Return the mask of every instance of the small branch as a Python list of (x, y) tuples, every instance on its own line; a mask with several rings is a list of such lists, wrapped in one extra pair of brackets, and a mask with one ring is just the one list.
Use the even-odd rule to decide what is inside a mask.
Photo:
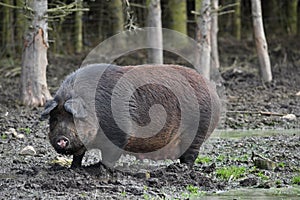
[(80, 11), (89, 11), (89, 8), (80, 8), (68, 9), (64, 10), (59, 8), (60, 9), (56, 8), (51, 8), (50, 10), (49, 8), (47, 12), (49, 13), (60, 12), (66, 13), (64, 12), (68, 13)]
[(23, 7), (17, 6), (12, 5), (0, 2), (0, 6), (1, 5), (8, 8), (15, 9), (23, 9)]
[(89, 8), (83, 8), (78, 6), (77, 1), (74, 2), (68, 5), (64, 4), (61, 6), (56, 6), (58, 7), (48, 9), (47, 12), (50, 15), (46, 17), (51, 20), (58, 18), (63, 18), (70, 14), (74, 12), (80, 12), (89, 11)]
[(125, 0), (126, 8), (125, 6), (126, 16), (126, 24), (124, 26), (125, 29), (130, 30), (135, 30), (139, 27), (134, 23), (136, 22), (136, 18), (134, 18), (134, 16), (130, 14), (134, 12), (131, 9), (131, 4), (133, 3), (129, 3), (129, 0)]
[(230, 14), (236, 12), (233, 10), (228, 10), (230, 11), (219, 12), (218, 15), (219, 16), (227, 14)]
[(227, 113), (232, 113), (247, 114), (258, 114), (262, 115), (275, 116), (284, 116), (285, 114), (271, 112), (263, 111), (253, 111), (255, 112), (247, 111), (227, 111)]
[(229, 8), (235, 7), (236, 6), (240, 4), (238, 3), (232, 3), (234, 4), (229, 4), (225, 6), (219, 6), (219, 10), (223, 10)]
[[(69, 10), (72, 9), (72, 8), (77, 6), (77, 2), (76, 1), (74, 2), (73, 3), (61, 6), (56, 6), (58, 7), (48, 9), (47, 11), (48, 13), (57, 12), (64, 12)], [(75, 8), (79, 10), (77, 11), (86, 11), (85, 8)], [(86, 8), (88, 12), (88, 10), (90, 9)], [(80, 9), (85, 9), (83, 10)]]
[[(223, 7), (220, 6), (218, 9), (213, 9), (211, 10), (211, 14), (218, 13), (218, 17), (219, 16), (227, 14), (230, 14), (235, 12), (235, 10), (221, 11), (223, 10), (227, 8), (228, 8), (238, 5), (238, 3), (234, 3), (236, 4), (230, 4)], [(202, 14), (197, 11), (192, 10), (191, 13), (192, 14), (196, 15), (197, 16), (202, 16), (200, 15)]]
[(2, 6), (13, 9), (22, 9), (26, 11), (30, 11), (33, 12), (33, 10), (29, 7), (25, 5), (23, 6), (16, 6), (0, 2), (0, 6)]
[(129, 3), (131, 4), (129, 5), (134, 7), (146, 9), (148, 7), (146, 6), (134, 3)]

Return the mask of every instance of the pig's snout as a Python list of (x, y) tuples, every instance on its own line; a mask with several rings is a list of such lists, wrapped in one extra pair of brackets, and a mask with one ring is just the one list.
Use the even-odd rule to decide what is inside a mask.
[(63, 136), (59, 137), (56, 141), (56, 145), (59, 147), (57, 148), (63, 149), (67, 148), (70, 143), (69, 139)]

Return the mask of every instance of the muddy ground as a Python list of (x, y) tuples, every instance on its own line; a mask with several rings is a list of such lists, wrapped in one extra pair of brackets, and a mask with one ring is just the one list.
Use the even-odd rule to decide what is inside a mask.
[[(300, 91), (300, 45), (297, 39), (288, 41), (271, 41), (269, 46), (274, 80), (270, 83), (265, 84), (260, 80), (257, 69), (258, 63), (252, 43), (248, 41), (241, 43), (231, 40), (220, 40), (220, 46), (221, 74), (226, 94), (222, 97), (226, 104), (226, 113), (218, 129), (235, 130), (254, 130), (255, 135), (235, 138), (225, 137), (219, 132), (201, 147), (201, 152), (194, 167), (190, 169), (184, 165), (170, 161), (157, 163), (149, 161), (133, 161), (128, 164), (134, 166), (148, 165), (152, 166), (152, 170), (140, 170), (136, 173), (128, 172), (111, 172), (98, 165), (92, 165), (98, 158), (95, 153), (91, 153), (84, 159), (86, 167), (79, 169), (68, 169), (69, 157), (59, 157), (49, 143), (47, 138), (48, 126), (46, 121), (40, 121), (40, 113), (43, 108), (26, 108), (18, 103), (19, 87), (19, 62), (14, 59), (2, 59), (0, 63), (0, 161), (0, 199), (49, 199), (53, 198), (62, 199), (86, 199), (103, 198), (124, 199), (175, 198), (184, 199), (201, 196), (235, 188), (286, 188), (300, 183), (300, 96), (295, 95)], [(79, 66), (84, 55), (68, 56), (50, 55), (49, 59), (48, 76), (49, 88), (53, 94), (65, 76)], [(30, 144), (36, 151), (36, 155), (20, 155), (21, 150)], [(276, 134), (266, 135), (260, 130), (277, 130)], [(284, 119), (285, 114), (294, 114), (297, 119)], [(181, 63), (172, 57), (165, 60), (170, 62)], [(126, 158), (120, 165), (128, 165)], [(124, 64), (123, 60), (119, 59), (119, 63)]]

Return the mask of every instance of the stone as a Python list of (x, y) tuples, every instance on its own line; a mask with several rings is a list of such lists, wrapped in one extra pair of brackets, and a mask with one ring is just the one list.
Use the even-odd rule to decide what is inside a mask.
[(285, 115), (281, 118), (286, 119), (292, 121), (296, 120), (296, 115), (292, 114), (289, 114)]
[(17, 132), (14, 128), (9, 128), (8, 131), (4, 132), (8, 135), (11, 134), (15, 137), (17, 137), (18, 133)]
[(34, 148), (34, 147), (29, 145), (29, 146), (24, 147), (20, 152), (21, 155), (35, 155), (36, 153), (35, 149)]

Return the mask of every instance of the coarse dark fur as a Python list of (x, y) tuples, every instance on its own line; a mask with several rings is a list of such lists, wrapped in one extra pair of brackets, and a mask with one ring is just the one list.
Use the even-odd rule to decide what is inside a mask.
[[(213, 131), (217, 125), (220, 115), (220, 103), (214, 87), (199, 74), (195, 70), (175, 65), (153, 65), (131, 66), (120, 67), (115, 65), (97, 64), (98, 65), (87, 66), (80, 69), (68, 76), (62, 84), (53, 99), (47, 103), (43, 116), (50, 116), (50, 129), (49, 136), (50, 142), (58, 153), (73, 155), (72, 167), (81, 166), (81, 162), (85, 152), (89, 148), (93, 147), (101, 149), (102, 153), (102, 161), (113, 165), (123, 152), (123, 150), (132, 154), (142, 159), (147, 158), (156, 160), (169, 158), (174, 159), (179, 157), (180, 161), (187, 164), (192, 165), (197, 157), (200, 147)], [(149, 110), (153, 105), (158, 104), (163, 106), (167, 116), (164, 126), (157, 134), (150, 137), (143, 138), (139, 137), (139, 133), (132, 133), (128, 135), (119, 127), (114, 118), (112, 110), (111, 98), (115, 87), (119, 80), (127, 73), (134, 69), (138, 69), (137, 78), (142, 79), (153, 72), (153, 82), (137, 88), (133, 93), (129, 102), (129, 110), (131, 119), (140, 126), (145, 126), (158, 119), (149, 117)], [(166, 81), (166, 85), (171, 84), (169, 82), (178, 80), (167, 70), (174, 70), (186, 79), (188, 83), (193, 89), (197, 99), (200, 117), (198, 121), (191, 121), (184, 124), (187, 128), (180, 132), (179, 129), (182, 115), (180, 102), (178, 98), (169, 87), (155, 83), (156, 80)], [(98, 81), (95, 96), (95, 108), (98, 125), (93, 124), (87, 117), (93, 117), (81, 113), (87, 106), (83, 96), (74, 92), (74, 81), (79, 74), (89, 73), (93, 74), (94, 70), (106, 67), (106, 69)], [(82, 142), (80, 138), (74, 122), (78, 118), (82, 118), (85, 127), (80, 134), (85, 136), (85, 142)], [(68, 147), (61, 149), (57, 144), (57, 140), (63, 136), (69, 140)], [(195, 138), (189, 131), (190, 123), (198, 123), (198, 128)], [(189, 104), (189, 97), (183, 93), (185, 101), (182, 103)], [(111, 142), (119, 148), (119, 150), (114, 150), (110, 148)], [(154, 152), (167, 145), (169, 144), (168, 148), (156, 153)], [(154, 73), (157, 69), (162, 69), (159, 74)], [(69, 106), (70, 102), (74, 103), (78, 106)], [(98, 128), (95, 132), (95, 127), (101, 127), (101, 134)], [(191, 144), (185, 149), (185, 147), (187, 143)], [(124, 89), (125, 91), (127, 86), (123, 85)]]

